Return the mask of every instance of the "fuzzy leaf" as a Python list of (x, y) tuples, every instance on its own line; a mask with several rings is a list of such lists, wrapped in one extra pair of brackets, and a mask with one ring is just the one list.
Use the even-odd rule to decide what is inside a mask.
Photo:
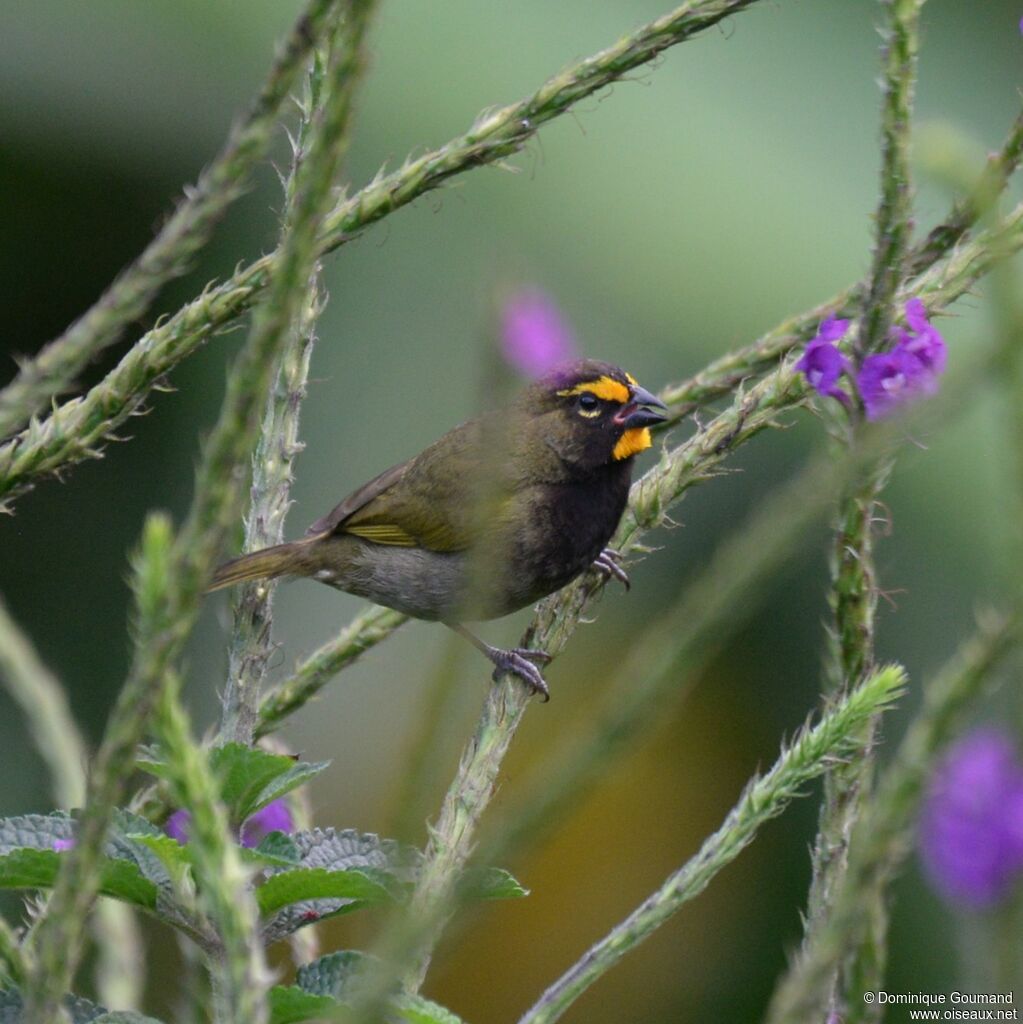
[[(48, 888), (52, 886), (59, 870), (61, 854), (53, 850), (22, 848), (0, 857), (0, 888)], [(158, 898), (158, 887), (143, 875), (132, 861), (110, 858), (104, 865), (100, 890), (102, 894), (151, 910), (156, 909)]]
[[(322, 957), (299, 969), (296, 978), (297, 990), (289, 1005), (300, 1013), (306, 1005), (322, 1013), (330, 1006), (343, 1007), (355, 998), (365, 969), (378, 961), (373, 956), (356, 951), (339, 951)], [(412, 1024), (463, 1024), (459, 1018), (446, 1009), (419, 996), (396, 993), (389, 1005), (388, 1019), (406, 1021)], [(278, 1021), (275, 1015), (273, 1024), (285, 1024), (308, 1019), (308, 1017), (291, 1017)], [(296, 993), (301, 993), (318, 1003), (303, 1004)]]
[[(402, 889), (413, 882), (421, 860), (420, 852), (390, 840), (382, 840), (374, 834), (362, 834), (352, 830), (317, 829), (293, 834), (291, 839), (299, 854), (299, 865), (304, 869), (323, 869), (334, 872), (343, 872), (355, 869), (384, 885), (388, 890), (387, 899), (400, 898)], [(339, 898), (316, 898), (284, 906), (264, 926), (264, 937), (267, 942), (273, 942), (308, 924), (362, 907), (367, 901)], [(288, 869), (271, 869), (270, 879)]]
[(333, 997), (311, 994), (296, 986), (275, 986), (269, 991), (270, 1011), (270, 1024), (297, 1024), (304, 1021), (319, 1020), (329, 1016), (340, 1005)]
[(338, 951), (321, 957), (298, 969), (296, 976), (296, 983), (301, 990), (312, 995), (331, 997), (339, 1001), (351, 996), (360, 973), (366, 965), (375, 961), (374, 957), (358, 951)]
[(297, 846), (288, 834), (280, 831), (274, 831), (267, 834), (255, 849), (242, 849), (242, 855), (253, 862), (286, 868), (301, 865), (301, 854)]
[[(293, 758), (237, 743), (229, 743), (213, 749), (210, 753), (210, 764), (220, 780), (222, 799), (233, 822), (238, 825), (258, 810), (300, 785), (323, 770), (329, 762), (310, 763), (296, 762)], [(137, 760), (138, 767), (152, 775), (162, 778), (167, 776), (167, 768), (157, 751), (149, 750)]]
[(256, 889), (256, 900), (262, 915), (270, 914), (290, 904), (319, 899), (343, 900), (347, 903), (367, 904), (392, 901), (397, 897), (391, 879), (383, 872), (364, 869), (333, 870), (320, 868), (297, 868), (274, 874)]

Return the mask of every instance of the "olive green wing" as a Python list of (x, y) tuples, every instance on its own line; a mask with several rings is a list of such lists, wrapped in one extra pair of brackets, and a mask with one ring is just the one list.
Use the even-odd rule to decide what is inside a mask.
[(453, 430), (411, 460), (386, 471), (351, 494), (330, 513), (312, 525), (307, 532), (312, 535), (351, 534), (380, 545), (418, 547), (439, 552), (454, 552), (468, 549), (478, 532), (479, 483), (486, 469), (480, 456), (479, 427), (472, 421)]

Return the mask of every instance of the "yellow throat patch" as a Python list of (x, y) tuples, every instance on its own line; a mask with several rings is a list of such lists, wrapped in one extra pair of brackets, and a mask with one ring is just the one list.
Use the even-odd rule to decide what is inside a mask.
[(627, 386), (607, 375), (603, 375), (595, 380), (583, 382), (571, 388), (557, 392), (559, 396), (565, 397), (585, 393), (591, 393), (600, 399), (617, 402), (626, 405), (630, 400), (630, 393)]
[(650, 448), (652, 444), (650, 429), (646, 427), (636, 427), (624, 431), (613, 450), (613, 459), (618, 460), (624, 459)]

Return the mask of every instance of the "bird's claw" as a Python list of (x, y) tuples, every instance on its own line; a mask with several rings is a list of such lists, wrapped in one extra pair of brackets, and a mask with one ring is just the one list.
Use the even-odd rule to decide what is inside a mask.
[(496, 683), (502, 674), (509, 673), (517, 676), (546, 702), (550, 700), (549, 690), (541, 672), (534, 661), (546, 664), (552, 660), (552, 656), (544, 651), (521, 648), (504, 649), (492, 648), (488, 654), (495, 666), (493, 678)]
[(623, 556), (617, 551), (609, 547), (603, 550), (593, 562), (591, 568), (595, 571), (600, 573), (608, 579), (613, 577), (621, 582), (627, 591), (631, 588), (631, 581), (627, 573), (618, 562)]

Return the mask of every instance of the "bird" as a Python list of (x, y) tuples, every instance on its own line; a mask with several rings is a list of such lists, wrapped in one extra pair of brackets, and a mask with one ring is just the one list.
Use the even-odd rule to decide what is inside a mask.
[(504, 673), (513, 673), (547, 701), (550, 692), (540, 667), (551, 660), (545, 651), (491, 646), (472, 633), (464, 623), (503, 617), (554, 593), (591, 568), (629, 584), (616, 552), (607, 547), (626, 507), (635, 456), (652, 445), (650, 428), (666, 420), (666, 406), (625, 371), (607, 362), (585, 359), (558, 366), (524, 387), (508, 404), (495, 406), (456, 427), (404, 463), (389, 468), (362, 486), (308, 528), (303, 538), (235, 557), (214, 570), (210, 592), (246, 581), (304, 576), (419, 619), (442, 622), (467, 639), (493, 663), (495, 681)]

